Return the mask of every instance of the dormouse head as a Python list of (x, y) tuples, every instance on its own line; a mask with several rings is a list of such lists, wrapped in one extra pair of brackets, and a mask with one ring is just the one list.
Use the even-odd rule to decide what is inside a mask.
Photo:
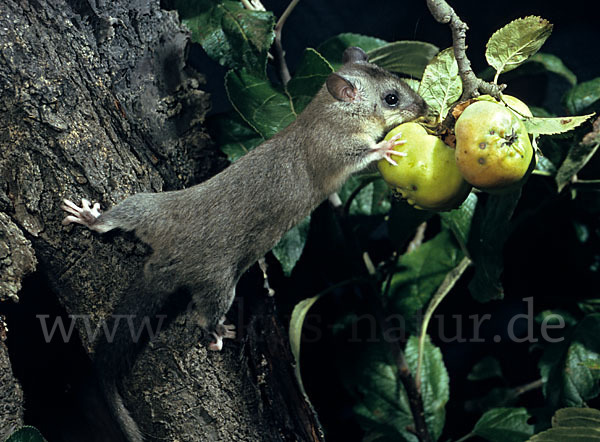
[(386, 131), (404, 122), (417, 118), (426, 112), (426, 105), (423, 99), (396, 75), (368, 62), (367, 54), (361, 49), (357, 47), (350, 47), (343, 52), (343, 66), (339, 71), (330, 75), (326, 82), (327, 89), (333, 98), (339, 102), (343, 108), (347, 108), (353, 116), (360, 118), (366, 118), (382, 126), (377, 129)]

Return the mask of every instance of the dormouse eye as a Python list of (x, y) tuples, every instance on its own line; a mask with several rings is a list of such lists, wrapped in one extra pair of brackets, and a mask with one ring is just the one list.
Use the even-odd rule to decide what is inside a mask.
[(387, 95), (386, 95), (384, 99), (386, 103), (390, 106), (395, 106), (398, 104), (399, 100), (398, 96), (395, 94), (391, 93)]

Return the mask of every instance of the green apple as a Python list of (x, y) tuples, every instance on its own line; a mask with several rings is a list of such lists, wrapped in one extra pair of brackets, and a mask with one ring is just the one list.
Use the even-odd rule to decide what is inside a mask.
[(394, 166), (385, 160), (378, 161), (378, 168), (385, 181), (403, 197), (410, 204), (420, 209), (440, 211), (453, 209), (459, 206), (466, 199), (472, 187), (464, 180), (455, 163), (454, 154), (454, 149), (447, 145), (438, 137), (428, 134), (424, 127), (417, 123), (403, 123), (392, 130), (385, 137), (386, 141), (400, 132), (405, 144), (397, 146), (395, 150), (407, 153), (405, 157), (393, 156), (398, 165)]
[(467, 107), (459, 117), (455, 125), (456, 145), (455, 157), (457, 165), (465, 180), (475, 187), (488, 191), (495, 192), (512, 189), (514, 185), (522, 184), (528, 173), (535, 164), (532, 146), (528, 134), (520, 117), (505, 106), (496, 102), (483, 100), (475, 102)]
[[(505, 94), (502, 94), (501, 98), (503, 103), (507, 105), (520, 119), (528, 118), (533, 116), (530, 109), (524, 102), (517, 98), (513, 96)], [(483, 95), (476, 98), (476, 100), (481, 101), (488, 101), (498, 103), (496, 99), (489, 95)]]

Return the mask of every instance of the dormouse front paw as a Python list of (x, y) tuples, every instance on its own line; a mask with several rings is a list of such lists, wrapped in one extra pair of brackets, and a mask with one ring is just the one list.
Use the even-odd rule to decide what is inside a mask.
[(403, 136), (400, 132), (388, 140), (384, 140), (378, 143), (375, 148), (377, 151), (381, 153), (381, 158), (387, 161), (396, 167), (397, 163), (391, 156), (393, 155), (403, 157), (407, 156), (406, 152), (397, 151), (393, 148), (405, 144), (407, 140), (399, 139)]
[(81, 208), (68, 199), (64, 199), (61, 208), (70, 215), (65, 217), (62, 222), (63, 225), (67, 225), (71, 223), (76, 223), (81, 224), (89, 228), (94, 224), (97, 218), (101, 215), (99, 202), (92, 205), (92, 203), (86, 199), (81, 200), (82, 204)]

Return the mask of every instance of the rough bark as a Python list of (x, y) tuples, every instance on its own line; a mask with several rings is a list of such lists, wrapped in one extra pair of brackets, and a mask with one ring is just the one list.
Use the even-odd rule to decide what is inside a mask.
[[(193, 184), (216, 172), (224, 163), (212, 147), (201, 126), (209, 106), (209, 98), (201, 89), (202, 77), (185, 66), (188, 35), (181, 27), (175, 13), (162, 10), (158, 1), (2, 0), (0, 7), (0, 183), (0, 219), (15, 226), (26, 241), (10, 244), (10, 254), (28, 256), (29, 240), (43, 271), (68, 314), (89, 316), (93, 324), (107, 317), (138, 273), (149, 251), (131, 235), (119, 233), (101, 236), (77, 227), (61, 227), (60, 200), (87, 197), (109, 207), (134, 192), (176, 189)], [(222, 353), (207, 352), (202, 345), (192, 310), (184, 312), (142, 351), (125, 383), (124, 400), (149, 440), (321, 440), (316, 420), (293, 381), (292, 358), (270, 301), (263, 298), (250, 322), (252, 333), (244, 333), (238, 342), (230, 343)], [(79, 322), (78, 332), (87, 351), (92, 355), (94, 345)], [(19, 273), (11, 284), (17, 289), (20, 278)]]
[[(23, 395), (21, 387), (14, 377), (12, 371), (6, 346), (0, 339), (0, 440), (4, 440), (18, 428), (23, 425)], [(1, 318), (0, 320), (0, 328), (3, 326)], [(2, 331), (0, 330), (0, 336)]]

